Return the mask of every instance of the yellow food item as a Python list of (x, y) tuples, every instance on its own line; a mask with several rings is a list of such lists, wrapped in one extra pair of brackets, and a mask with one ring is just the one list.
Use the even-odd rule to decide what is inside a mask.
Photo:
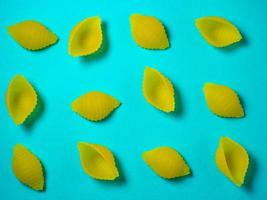
[(111, 96), (97, 91), (93, 91), (88, 93), (87, 93), (74, 101), (73, 102), (71, 106), (73, 110), (83, 117), (89, 120), (94, 121), (98, 121), (102, 120), (108, 116), (112, 111), (118, 107), (119, 107), (120, 103), (118, 100)]
[(102, 43), (102, 33), (101, 22), (101, 18), (97, 16), (93, 17), (91, 17), (84, 20), (78, 23), (72, 30), (70, 34), (69, 42), (68, 46), (69, 50), (69, 54), (74, 57), (80, 56), (84, 56), (92, 54), (96, 52), (101, 47)]
[(200, 18), (197, 18), (195, 22), (196, 26), (206, 41), (211, 45), (217, 47), (225, 47), (234, 43), (239, 42), (242, 38), (242, 36), (239, 31), (232, 23), (225, 19), (221, 17), (204, 17)]
[(6, 103), (9, 113), (16, 124), (19, 125), (23, 123), (26, 119), (33, 111), (35, 108), (37, 104), (37, 96), (35, 91), (28, 81), (21, 75), (16, 75), (12, 80), (9, 85), (8, 89), (6, 93)]
[(35, 190), (42, 191), (44, 188), (44, 176), (43, 169), (41, 163), (38, 158), (22, 145), (20, 144), (16, 144), (14, 148), (12, 163), (12, 165), (13, 171), (16, 177), (19, 181)]
[(15, 40), (15, 41), (23, 47), (29, 50), (39, 50), (47, 47), (51, 45), (56, 43), (58, 41), (58, 37), (52, 32), (45, 27), (45, 26), (40, 23), (36, 21), (31, 20), (27, 20), (10, 26), (7, 29), (9, 33)]
[(209, 108), (212, 112), (219, 116), (224, 117), (240, 118), (244, 116), (244, 112), (238, 96), (235, 91), (234, 91), (230, 88), (226, 86), (213, 83), (206, 83), (204, 86), (204, 92), (206, 101)]
[(132, 34), (133, 38), (138, 45), (143, 48), (150, 49), (161, 49), (159, 50), (167, 49), (169, 46), (169, 41), (164, 27), (160, 21), (156, 18), (152, 16), (146, 16), (139, 14), (132, 14), (130, 17), (130, 21)]
[(215, 160), (218, 167), (221, 172), (227, 177), (236, 185), (240, 187), (244, 182), (245, 177), (247, 169), (248, 169), (249, 162), (249, 158), (247, 153), (245, 149), (239, 144), (227, 137), (221, 137), (219, 146), (217, 150)]
[(149, 151), (144, 152), (142, 156), (147, 165), (152, 168), (153, 171), (161, 177), (169, 179), (184, 176), (190, 174), (190, 169), (182, 157), (175, 149), (168, 147), (163, 146), (151, 150)]
[(146, 67), (144, 71), (143, 90), (143, 94), (146, 100), (152, 105), (158, 109), (159, 109), (165, 112), (170, 112), (175, 110), (175, 105), (174, 90), (171, 82), (163, 75), (158, 71), (155, 69), (148, 67)]
[(119, 173), (116, 167), (115, 160), (113, 155), (111, 151), (107, 148), (101, 145), (82, 142), (80, 142), (79, 144), (78, 142), (78, 147), (80, 155), (80, 160), (83, 168), (86, 173), (90, 176), (96, 179), (103, 180), (112, 180), (116, 179), (119, 175)]

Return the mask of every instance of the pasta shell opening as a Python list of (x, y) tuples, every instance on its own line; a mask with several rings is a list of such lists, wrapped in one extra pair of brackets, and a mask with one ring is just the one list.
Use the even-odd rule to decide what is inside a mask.
[(197, 18), (195, 22), (196, 26), (206, 41), (211, 45), (217, 47), (225, 47), (237, 42), (239, 42), (242, 38), (242, 36), (239, 31), (232, 23), (225, 19), (221, 17), (204, 17), (200, 18)]
[(11, 81), (9, 85), (8, 89), (6, 93), (6, 103), (8, 111), (13, 120), (14, 120), (15, 124), (19, 125), (23, 123), (26, 119), (33, 111), (35, 108), (37, 104), (37, 95), (34, 89), (28, 81), (21, 75), (16, 75)]
[(175, 110), (175, 106), (174, 89), (171, 82), (163, 75), (158, 71), (155, 69), (148, 67), (146, 67), (144, 72), (143, 89), (143, 94), (145, 98), (150, 104), (158, 109), (163, 111), (166, 112), (170, 112)]
[(79, 150), (81, 163), (84, 170), (87, 174), (93, 178), (101, 180), (115, 180), (119, 175), (119, 173), (116, 166), (114, 157), (111, 151), (107, 148), (101, 145), (82, 142), (78, 143), (78, 145)]
[(91, 17), (84, 20), (78, 23), (72, 30), (70, 34), (68, 49), (69, 47), (69, 54), (74, 57), (80, 56), (84, 56), (92, 54), (99, 50), (102, 44), (103, 37), (102, 34), (101, 22), (101, 18), (97, 16), (93, 17)]
[(236, 185), (240, 187), (244, 182), (249, 163), (249, 158), (247, 153), (245, 149), (239, 144), (227, 137), (223, 137), (220, 139), (220, 143), (216, 153), (215, 161), (220, 171), (227, 177)]

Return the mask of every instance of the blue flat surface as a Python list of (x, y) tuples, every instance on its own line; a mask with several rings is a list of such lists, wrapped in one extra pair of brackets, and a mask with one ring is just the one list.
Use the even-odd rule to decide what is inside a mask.
[[(79, 199), (83, 200), (158, 199), (204, 199), (267, 200), (267, 179), (266, 121), (267, 117), (267, 53), (267, 1), (263, 0), (248, 1), (240, 0), (159, 0), (155, 1), (145, 0), (129, 0), (113, 1), (109, 0), (43, 1), (0, 0), (0, 56), (0, 200), (36, 200), (40, 199), (51, 200), (70, 200)], [(38, 115), (28, 125), (16, 126), (8, 114), (5, 103), (5, 93), (10, 81), (17, 74), (23, 74), (38, 91), (42, 103)], [(103, 182), (94, 180), (85, 174), (80, 164), (77, 146), (78, 141), (97, 143), (107, 146), (114, 152), (122, 177), (116, 182)], [(251, 161), (245, 185), (241, 188), (237, 187), (219, 172), (214, 162), (214, 156), (220, 136), (228, 136), (243, 145), (248, 151)], [(144, 66), (154, 67), (167, 76), (173, 83), (180, 98), (180, 111), (174, 114), (166, 114), (155, 109), (143, 99), (141, 88)], [(103, 52), (88, 58), (73, 58), (68, 55), (67, 48), (69, 33), (74, 25), (85, 18), (98, 15), (102, 17), (105, 39)], [(182, 154), (192, 170), (192, 175), (181, 179), (170, 181), (159, 178), (145, 165), (140, 156), (142, 152), (163, 145), (172, 146)], [(151, 51), (140, 48), (134, 43), (130, 33), (129, 16), (132, 12), (155, 16), (161, 20), (167, 28), (172, 48), (165, 51)], [(242, 119), (223, 119), (212, 114), (207, 108), (202, 91), (204, 82), (214, 82), (228, 85), (240, 93), (246, 112), (246, 117)], [(24, 144), (41, 159), (46, 171), (46, 191), (41, 193), (34, 191), (23, 185), (16, 179), (11, 170), (12, 151), (16, 143)], [(194, 26), (194, 20), (200, 16), (223, 16), (235, 24), (241, 31), (245, 39), (241, 44), (225, 49), (216, 49), (207, 44)], [(39, 52), (30, 52), (20, 47), (7, 33), (6, 26), (28, 19), (34, 19), (43, 23), (58, 35), (60, 39), (56, 45)], [(97, 90), (113, 95), (123, 103), (107, 120), (99, 123), (89, 122), (72, 112), (70, 105), (75, 98), (91, 90)]]

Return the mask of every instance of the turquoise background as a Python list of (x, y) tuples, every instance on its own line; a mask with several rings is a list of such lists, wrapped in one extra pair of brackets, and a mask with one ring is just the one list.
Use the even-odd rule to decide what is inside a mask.
[[(267, 199), (267, 152), (266, 147), (267, 87), (267, 1), (263, 0), (159, 0), (155, 1), (147, 0), (92, 0), (58, 1), (0, 0), (0, 92), (0, 200), (13, 200), (17, 199), (30, 200), (44, 199), (49, 200), (68, 200), (79, 199), (83, 200), (156, 199), (207, 199), (263, 200)], [(8, 114), (5, 104), (5, 93), (10, 81), (17, 74), (23, 74), (38, 91), (41, 101), (38, 112), (25, 125), (16, 126)], [(116, 182), (103, 182), (94, 180), (85, 174), (80, 164), (77, 146), (78, 141), (97, 143), (109, 147), (114, 153), (122, 176)], [(237, 187), (219, 172), (214, 162), (214, 156), (219, 140), (222, 135), (228, 136), (243, 145), (248, 151), (251, 160), (245, 186)], [(67, 48), (69, 33), (74, 25), (85, 18), (100, 15), (103, 21), (104, 45), (101, 53), (84, 58), (73, 58), (68, 55)], [(154, 67), (167, 76), (176, 87), (178, 110), (175, 114), (167, 114), (157, 110), (145, 101), (141, 90), (144, 66)], [(192, 170), (193, 175), (172, 181), (159, 178), (145, 165), (140, 156), (142, 152), (162, 145), (172, 146), (182, 154)], [(129, 17), (132, 12), (156, 16), (164, 23), (168, 31), (171, 48), (165, 51), (151, 51), (140, 48), (134, 43), (130, 32)], [(41, 159), (46, 171), (46, 191), (41, 193), (32, 190), (21, 184), (12, 173), (11, 166), (12, 150), (16, 143), (24, 144)], [(204, 82), (214, 82), (228, 85), (238, 91), (245, 107), (246, 117), (242, 119), (223, 119), (212, 114), (207, 108), (202, 91)], [(48, 49), (37, 52), (30, 52), (20, 47), (7, 33), (6, 26), (28, 19), (34, 19), (40, 21), (58, 35), (61, 41)], [(237, 45), (224, 49), (217, 49), (209, 46), (199, 33), (194, 25), (194, 20), (200, 16), (223, 16), (235, 24), (241, 31), (245, 39)], [(70, 109), (71, 102), (81, 95), (92, 90), (98, 90), (113, 95), (123, 103), (106, 121), (93, 123), (80, 117)]]

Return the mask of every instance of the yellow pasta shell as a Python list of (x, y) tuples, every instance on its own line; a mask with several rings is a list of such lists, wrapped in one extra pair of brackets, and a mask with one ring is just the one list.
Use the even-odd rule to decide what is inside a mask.
[(38, 158), (22, 145), (20, 144), (16, 144), (14, 148), (12, 164), (13, 171), (16, 178), (24, 184), (32, 188), (32, 189), (40, 191), (44, 189), (44, 178), (43, 169), (41, 163)]
[(215, 160), (218, 167), (221, 172), (227, 177), (236, 185), (240, 187), (244, 182), (245, 177), (248, 167), (249, 163), (249, 159), (248, 155), (246, 151), (241, 145), (227, 137), (221, 137), (219, 146), (217, 150)]
[(143, 90), (143, 94), (146, 100), (152, 105), (158, 109), (159, 109), (165, 112), (170, 112), (175, 110), (175, 105), (174, 90), (171, 82), (163, 75), (158, 71), (155, 69), (148, 67), (146, 67), (144, 71)]
[(111, 151), (107, 148), (101, 145), (82, 142), (78, 143), (78, 145), (79, 150), (81, 163), (84, 170), (88, 175), (96, 179), (103, 180), (112, 180), (116, 179), (119, 175), (119, 173), (116, 166), (114, 157)]
[(237, 93), (230, 88), (226, 86), (213, 83), (206, 83), (204, 86), (204, 92), (206, 101), (209, 108), (212, 112), (219, 116), (223, 117), (240, 118), (244, 116), (244, 112), (238, 96)]
[(184, 176), (190, 174), (190, 170), (188, 166), (185, 162), (181, 155), (174, 149), (170, 147), (168, 147), (162, 146), (143, 153), (142, 158), (143, 156), (143, 159), (149, 167), (151, 167), (154, 172), (161, 177), (169, 179)]
[(169, 46), (169, 41), (164, 27), (160, 21), (156, 18), (152, 16), (147, 16), (139, 14), (132, 14), (130, 17), (130, 21), (132, 34), (133, 38), (138, 45), (143, 48), (150, 49), (161, 49), (159, 50), (167, 49)]
[(16, 124), (19, 125), (23, 123), (26, 119), (33, 111), (35, 108), (37, 104), (37, 95), (34, 89), (28, 81), (21, 75), (16, 75), (11, 81), (9, 85), (8, 89), (6, 93), (6, 104), (10, 115)]
[(78, 23), (72, 30), (70, 34), (69, 43), (68, 45), (69, 53), (72, 57), (83, 56), (89, 55), (94, 53), (101, 47), (102, 43), (102, 35), (101, 22), (101, 18), (97, 16), (93, 17), (91, 17), (84, 20)]
[(73, 110), (83, 117), (89, 120), (94, 121), (98, 121), (102, 120), (107, 117), (110, 113), (120, 105), (120, 103), (118, 100), (111, 96), (97, 91), (94, 91), (87, 93), (74, 101), (73, 102), (71, 106)]
[(239, 42), (242, 38), (242, 36), (239, 31), (232, 23), (225, 19), (221, 17), (204, 17), (200, 18), (197, 18), (195, 22), (196, 26), (206, 41), (211, 45), (217, 47), (225, 47), (234, 43)]
[(57, 42), (58, 40), (57, 36), (43, 25), (39, 22), (31, 20), (27, 20), (10, 26), (8, 27), (8, 31), (11, 36), (15, 39), (15, 41), (23, 47), (29, 50), (39, 50), (47, 47)]

